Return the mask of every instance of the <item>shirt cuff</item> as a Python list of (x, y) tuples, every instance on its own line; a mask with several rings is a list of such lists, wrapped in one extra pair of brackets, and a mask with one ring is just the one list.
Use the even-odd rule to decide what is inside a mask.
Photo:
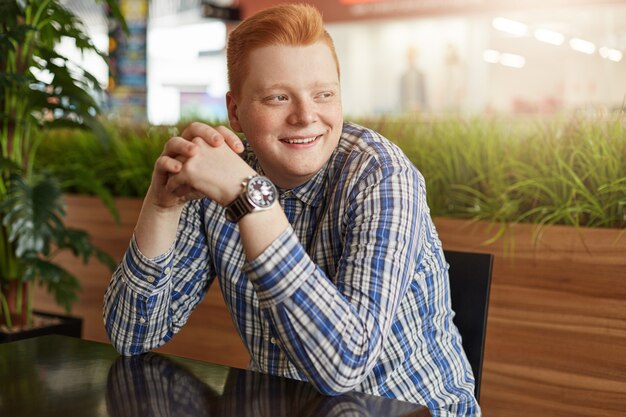
[(167, 252), (154, 258), (148, 258), (141, 253), (136, 242), (135, 235), (133, 234), (129, 247), (121, 264), (124, 277), (127, 285), (135, 292), (147, 296), (153, 295), (169, 283), (172, 268), (174, 244), (169, 248)]
[(244, 265), (243, 270), (254, 287), (261, 307), (268, 308), (280, 303), (292, 295), (308, 277), (315, 274), (316, 267), (304, 250), (290, 225), (271, 245), (256, 258)]

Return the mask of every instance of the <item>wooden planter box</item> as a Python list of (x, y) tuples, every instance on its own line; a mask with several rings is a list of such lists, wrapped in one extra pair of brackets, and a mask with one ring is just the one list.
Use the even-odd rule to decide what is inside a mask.
[[(442, 218), (435, 221), (444, 248), (452, 250), (492, 252), (495, 256), (481, 400), (485, 416), (524, 416), (533, 414), (555, 416), (621, 416), (626, 399), (626, 233), (608, 229), (582, 229), (554, 226), (546, 229), (540, 244), (535, 247), (532, 238), (533, 226), (517, 225), (511, 229), (514, 245), (513, 253), (507, 253), (503, 239), (491, 245), (482, 244), (495, 232), (489, 224)], [(180, 333), (159, 351), (239, 367), (247, 367), (248, 355), (233, 327), (218, 287), (214, 286)], [(123, 223), (117, 227), (108, 212), (95, 197), (68, 196), (68, 221), (71, 226), (87, 229), (93, 235), (95, 243), (119, 260), (127, 246), (141, 206), (139, 199), (117, 199)], [(86, 267), (70, 256), (63, 259), (63, 264), (81, 278), (82, 300), (73, 313), (84, 318), (84, 338), (108, 342), (102, 322), (102, 298), (111, 273), (94, 260)], [(37, 307), (46, 310), (55, 308), (54, 300), (41, 292), (37, 297)]]
[(508, 236), (494, 244), (484, 244), (495, 232), (494, 226), (485, 222), (472, 223), (462, 220), (439, 218), (435, 220), (444, 248), (454, 250), (490, 252), (495, 255), (492, 288), (487, 333), (481, 402), (486, 416), (524, 416), (528, 415), (573, 416), (622, 416), (626, 402), (626, 233), (612, 229), (576, 229), (572, 227), (554, 226), (545, 229), (538, 245), (533, 240), (534, 227), (529, 225), (515, 225)]

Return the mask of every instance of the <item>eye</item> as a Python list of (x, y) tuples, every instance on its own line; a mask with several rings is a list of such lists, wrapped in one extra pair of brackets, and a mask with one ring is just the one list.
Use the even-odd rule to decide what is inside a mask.
[(284, 102), (288, 100), (288, 97), (285, 95), (273, 95), (266, 98), (265, 101), (272, 102)]
[(318, 93), (316, 96), (317, 99), (326, 100), (333, 98), (335, 95), (335, 93), (331, 91), (325, 91)]

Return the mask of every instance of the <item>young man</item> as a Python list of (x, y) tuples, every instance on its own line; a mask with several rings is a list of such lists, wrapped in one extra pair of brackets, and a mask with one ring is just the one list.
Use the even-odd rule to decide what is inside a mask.
[(231, 91), (226, 96), (230, 126), (246, 135), (246, 150), (231, 130), (196, 123), (169, 141), (155, 166), (153, 177), (129, 248), (112, 279), (105, 297), (105, 326), (114, 345), (124, 355), (140, 354), (165, 343), (182, 327), (217, 275), (236, 328), (251, 355), (250, 369), (311, 382), (320, 392), (331, 395), (353, 390), (424, 404), (436, 414), (445, 409), (457, 415), (477, 415), (481, 412), (473, 395), (474, 379), (452, 319), (446, 261), (427, 207), (423, 178), (398, 148), (374, 131), (343, 121), (337, 56), (331, 38), (324, 29), (320, 14), (311, 6), (291, 4), (267, 9), (241, 23), (230, 35), (228, 47), (228, 71)]

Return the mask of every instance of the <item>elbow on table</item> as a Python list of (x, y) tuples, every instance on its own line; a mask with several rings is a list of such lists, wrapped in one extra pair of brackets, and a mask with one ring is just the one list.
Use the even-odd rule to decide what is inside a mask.
[(117, 352), (124, 356), (132, 356), (141, 354), (150, 351), (150, 348), (146, 347), (144, 341), (134, 341), (127, 337), (121, 332), (115, 329), (115, 324), (108, 325), (105, 321), (105, 329), (108, 337), (111, 344)]
[(147, 352), (147, 350), (143, 349), (143, 346), (131, 343), (127, 343), (129, 342), (120, 337), (117, 337), (113, 334), (107, 329), (107, 333), (111, 344), (116, 351), (120, 354), (124, 356), (133, 356), (141, 354)]
[(366, 371), (354, 373), (352, 368), (353, 376), (348, 377), (338, 369), (331, 375), (325, 375), (323, 376), (318, 374), (315, 378), (309, 376), (309, 381), (321, 394), (329, 396), (338, 396), (354, 390), (362, 384), (363, 380), (367, 377)]
[(351, 391), (358, 385), (357, 383), (354, 387), (338, 386), (332, 386), (324, 384), (317, 384), (313, 383), (316, 389), (322, 394), (328, 396), (338, 396)]
[(382, 341), (378, 336), (379, 332), (375, 331), (373, 332), (368, 332), (371, 336), (365, 340), (366, 342), (352, 349), (340, 349), (342, 354), (325, 362), (312, 362), (309, 369), (316, 368), (311, 372), (305, 372), (309, 382), (322, 394), (330, 396), (337, 396), (354, 390), (361, 386), (364, 380), (367, 379), (374, 368), (382, 351)]
[(134, 356), (146, 353), (151, 349), (145, 349), (142, 345), (121, 343), (120, 341), (110, 338), (112, 345), (118, 353), (124, 356)]

